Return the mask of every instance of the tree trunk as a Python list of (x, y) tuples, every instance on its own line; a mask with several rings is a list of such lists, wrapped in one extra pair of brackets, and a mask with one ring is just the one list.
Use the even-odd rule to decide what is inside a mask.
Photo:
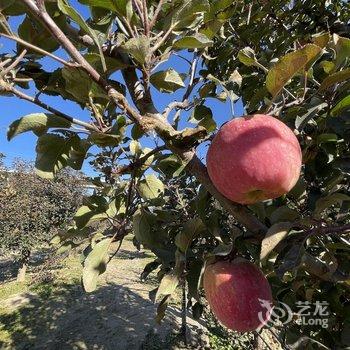
[(30, 255), (30, 252), (26, 250), (27, 251), (22, 252), (21, 266), (18, 271), (17, 276), (17, 282), (23, 282), (25, 281), (26, 273)]
[(182, 284), (182, 322), (180, 332), (182, 335), (185, 347), (186, 345), (187, 347), (187, 305), (186, 286), (186, 280), (185, 278)]

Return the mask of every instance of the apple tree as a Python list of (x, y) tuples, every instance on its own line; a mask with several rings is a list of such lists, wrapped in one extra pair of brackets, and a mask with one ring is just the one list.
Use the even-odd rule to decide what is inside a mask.
[[(201, 286), (201, 277), (205, 262), (211, 259), (224, 260), (243, 257), (260, 267), (270, 281), (276, 306), (281, 301), (297, 314), (299, 303), (327, 302), (328, 327), (298, 323), (296, 317), (286, 325), (277, 326), (279, 340), (286, 347), (328, 348), (344, 346), (348, 340), (350, 321), (349, 286), (350, 267), (349, 262), (349, 170), (350, 49), (349, 6), (345, 1), (296, 1), (160, 0), (80, 0), (76, 2), (65, 0), (0, 0), (2, 38), (16, 43), (16, 53), (3, 53), (1, 57), (0, 93), (33, 103), (33, 113), (13, 122), (8, 131), (8, 140), (24, 132), (32, 131), (37, 137), (35, 169), (40, 176), (53, 179), (65, 166), (78, 170), (87, 159), (101, 174), (92, 180), (96, 188), (93, 195), (87, 196), (74, 217), (74, 226), (54, 239), (58, 245), (67, 247), (87, 243), (82, 280), (86, 291), (93, 291), (110, 258), (115, 254), (126, 235), (131, 234), (136, 247), (150, 249), (157, 258), (145, 267), (142, 279), (154, 270), (158, 270), (159, 286), (151, 296), (158, 302), (157, 319), (163, 317), (172, 294), (180, 286), (184, 292), (184, 301), (198, 318), (205, 306)], [(278, 118), (294, 132), (302, 149), (303, 163), (301, 176), (294, 189), (281, 197), (247, 205), (235, 204), (220, 193), (209, 177), (203, 157), (222, 120), (209, 103), (213, 100), (227, 101), (226, 121), (232, 118), (234, 109), (241, 104), (245, 114), (267, 114)], [(53, 99), (76, 102), (86, 113), (84, 121), (68, 113), (64, 105), (59, 109), (48, 103)], [(58, 68), (48, 69), (42, 58), (53, 60)], [(172, 101), (164, 107), (160, 102), (159, 92)], [(272, 167), (279, 159), (267, 159)]]
[(0, 222), (1, 226), (0, 237), (0, 249), (1, 255), (14, 254), (20, 265), (17, 277), (18, 281), (24, 281), (28, 263), (31, 255), (34, 251), (43, 247), (49, 243), (53, 235), (57, 234), (61, 230), (66, 230), (75, 212), (81, 203), (83, 192), (79, 177), (71, 172), (67, 171), (62, 172), (53, 182), (39, 177), (34, 172), (33, 165), (22, 160), (16, 160), (11, 167), (3, 166), (0, 170)]

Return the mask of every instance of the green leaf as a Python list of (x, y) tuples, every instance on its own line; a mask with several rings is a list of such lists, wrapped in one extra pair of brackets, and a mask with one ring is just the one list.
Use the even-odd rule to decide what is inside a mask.
[(61, 72), (63, 77), (65, 81), (65, 91), (72, 95), (76, 101), (84, 105), (89, 102), (89, 96), (95, 95), (95, 96), (108, 98), (107, 94), (105, 94), (103, 90), (94, 83), (89, 76), (84, 70), (80, 68), (64, 67)]
[(324, 102), (310, 108), (307, 112), (301, 116), (297, 116), (296, 120), (295, 121), (295, 126), (299, 131), (302, 130), (309, 121), (316, 116), (319, 115), (320, 111), (321, 111), (327, 107), (329, 105), (328, 104)]
[(337, 116), (343, 112), (345, 110), (350, 109), (350, 95), (348, 95), (339, 102), (336, 105), (331, 111), (331, 116)]
[(335, 68), (335, 64), (334, 63), (330, 61), (325, 60), (321, 62), (320, 61), (320, 66), (323, 68), (324, 72), (328, 74)]
[(0, 0), (0, 10), (4, 16), (5, 19), (5, 16), (17, 16), (25, 14), (27, 12), (27, 8), (26, 7), (21, 0)]
[(0, 11), (2, 11), (13, 4), (16, 1), (14, 0), (0, 0)]
[(147, 264), (144, 268), (143, 272), (142, 272), (140, 277), (142, 281), (145, 281), (151, 272), (152, 272), (158, 268), (161, 263), (160, 263), (158, 259), (155, 260)]
[(165, 313), (168, 305), (169, 303), (169, 295), (166, 295), (159, 304), (157, 308), (157, 312), (156, 321), (159, 325), (160, 324), (162, 319), (165, 317)]
[(298, 242), (294, 244), (287, 245), (286, 247), (278, 256), (275, 263), (277, 265), (275, 268), (275, 272), (278, 278), (283, 279), (284, 274), (288, 271), (293, 272), (301, 265), (303, 256), (305, 252), (304, 243), (302, 240), (302, 242)]
[(47, 132), (49, 128), (71, 128), (71, 122), (61, 117), (57, 116), (53, 114), (41, 113), (33, 113), (25, 116), (13, 122), (9, 127), (7, 134), (7, 138), (9, 141), (19, 134), (29, 131), (33, 131), (37, 136), (39, 136)]
[(268, 255), (278, 244), (280, 242), (288, 235), (290, 228), (291, 230), (292, 224), (289, 222), (279, 222), (270, 227), (265, 236), (263, 240), (261, 245), (260, 260), (264, 260)]
[(177, 247), (182, 251), (180, 252), (186, 253), (187, 250), (191, 244), (192, 240), (202, 232), (205, 231), (206, 227), (203, 222), (199, 217), (197, 217), (189, 220), (185, 223), (183, 228), (181, 232), (176, 235), (175, 239), (175, 243)]
[(249, 47), (244, 47), (246, 48), (242, 49), (238, 52), (238, 56), (237, 56), (240, 62), (247, 66), (252, 66), (256, 65), (257, 61), (254, 50)]
[(95, 245), (91, 251), (87, 256), (84, 262), (83, 275), (82, 280), (84, 288), (86, 292), (92, 292), (96, 289), (97, 285), (98, 277), (106, 271), (108, 260), (108, 250), (110, 246), (111, 242), (111, 238), (107, 238), (102, 240)]
[(63, 254), (77, 247), (77, 244), (72, 241), (66, 241), (56, 250), (56, 254), (58, 255)]
[(148, 60), (150, 53), (150, 39), (148, 38), (144, 35), (140, 35), (140, 36), (136, 38), (132, 38), (126, 42), (121, 46), (123, 50), (132, 55), (135, 60), (142, 65), (143, 64)]
[(329, 195), (328, 196), (319, 198), (316, 203), (315, 211), (314, 212), (316, 216), (318, 216), (326, 209), (334, 205), (340, 205), (345, 201), (350, 201), (350, 196), (347, 195), (342, 193), (333, 193)]
[(36, 149), (37, 155), (35, 164), (35, 168), (38, 175), (44, 178), (48, 178), (52, 179), (57, 173), (58, 171), (67, 166), (69, 166), (76, 170), (80, 169), (85, 158), (87, 150), (91, 146), (84, 140), (82, 140), (76, 135), (65, 138), (55, 134), (44, 134), (38, 138)]
[[(129, 66), (121, 60), (121, 59), (109, 57), (105, 57), (106, 67), (106, 72), (107, 74), (111, 74), (117, 71), (125, 68)], [(84, 58), (98, 71), (102, 73), (103, 69), (100, 55), (96, 53), (89, 53), (85, 55), (84, 54)]]
[(213, 45), (213, 41), (209, 39), (206, 35), (200, 33), (196, 33), (196, 34), (190, 36), (186, 36), (181, 38), (174, 43), (173, 46), (176, 49), (187, 49), (204, 48), (209, 47)]
[(80, 3), (91, 6), (96, 7), (104, 8), (116, 12), (118, 15), (126, 17), (127, 13), (127, 7), (130, 2), (130, 0), (79, 0)]
[(197, 124), (204, 127), (204, 128), (210, 132), (215, 131), (215, 130), (217, 126), (215, 120), (213, 119), (213, 115), (211, 109), (203, 105), (197, 105), (193, 110), (193, 111), (188, 121), (194, 124)]
[(176, 177), (180, 175), (183, 171), (185, 168), (187, 164), (186, 162), (182, 162), (176, 155), (172, 154), (171, 155), (167, 155), (160, 159), (156, 164), (157, 168), (163, 173), (167, 176), (172, 177)]
[(169, 296), (173, 294), (179, 284), (179, 279), (177, 275), (172, 272), (170, 272), (163, 277), (158, 288), (155, 299), (157, 301), (162, 297)]
[(185, 87), (184, 81), (182, 79), (179, 73), (178, 73), (173, 69), (171, 68), (165, 71), (160, 71), (153, 74), (150, 78), (151, 83), (160, 91), (163, 92), (170, 93), (174, 92), (179, 89)]
[(123, 115), (119, 115), (116, 119), (116, 120), (111, 129), (108, 133), (94, 132), (90, 133), (88, 140), (89, 141), (101, 147), (114, 146), (118, 145), (122, 140), (124, 136), (125, 132), (126, 120), (124, 116)]
[(175, 30), (184, 29), (188, 29), (193, 27), (199, 23), (202, 17), (200, 14), (204, 13), (210, 9), (210, 6), (208, 0), (194, 0), (190, 1), (182, 1), (172, 2), (173, 10), (170, 11), (164, 20), (164, 26), (163, 30), (167, 30), (171, 25), (175, 26)]
[(203, 260), (202, 260), (197, 259), (190, 262), (189, 265), (186, 275), (186, 279), (188, 284), (188, 294), (190, 298), (194, 298), (198, 300), (199, 300), (200, 297), (198, 291), (200, 290), (201, 278), (202, 274), (204, 271), (204, 264)]
[(324, 79), (319, 87), (319, 91), (321, 91), (325, 90), (334, 85), (338, 83), (340, 83), (349, 79), (350, 79), (350, 68), (340, 71), (335, 73), (331, 75)]
[(198, 302), (196, 302), (192, 307), (192, 315), (195, 320), (200, 320), (200, 319), (202, 315), (204, 310), (204, 306)]
[(336, 134), (330, 133), (324, 133), (317, 136), (317, 143), (320, 144), (330, 142), (337, 142), (338, 140), (338, 136)]
[(278, 208), (270, 215), (270, 220), (272, 224), (274, 224), (282, 221), (287, 222), (285, 221), (292, 222), (300, 218), (300, 216), (298, 212), (292, 209), (287, 206), (282, 206)]
[(151, 233), (151, 228), (148, 215), (142, 210), (137, 210), (133, 216), (133, 227), (134, 233), (136, 238), (140, 243), (145, 244), (152, 246), (152, 245), (154, 241), (153, 237)]
[(94, 42), (98, 48), (102, 65), (104, 71), (108, 70), (107, 69), (103, 51), (101, 43), (95, 31), (88, 26), (87, 21), (73, 8), (75, 7), (70, 6), (67, 0), (57, 0), (57, 4), (59, 8), (64, 14), (68, 16), (75, 22), (79, 25), (81, 29), (85, 31), (87, 34), (91, 36), (94, 41)]
[(101, 147), (114, 146), (118, 145), (121, 141), (119, 136), (117, 135), (108, 134), (104, 133), (96, 132), (91, 132), (88, 138), (89, 142), (96, 144), (96, 145)]
[(74, 217), (74, 220), (78, 228), (83, 228), (90, 224), (91, 222), (105, 219), (108, 217), (105, 211), (105, 209), (97, 208), (94, 210), (89, 207), (90, 206), (82, 205), (77, 211)]
[(345, 37), (342, 37), (336, 34), (333, 34), (333, 38), (334, 46), (336, 51), (336, 55), (335, 66), (338, 67), (347, 59), (350, 57), (350, 39)]
[(273, 97), (279, 94), (283, 88), (294, 76), (298, 72), (303, 69), (313, 60), (314, 60), (321, 51), (321, 49), (319, 46), (312, 44), (307, 44), (302, 49), (289, 53), (283, 57), (276, 63), (274, 67), (270, 69), (266, 78), (266, 87)]
[(161, 180), (160, 180), (153, 174), (149, 174), (151, 175), (146, 175), (144, 179), (139, 182), (137, 187), (138, 191), (142, 197), (146, 200), (158, 198), (164, 191), (164, 185)]
[[(28, 42), (49, 52), (52, 52), (58, 49), (59, 45), (55, 39), (53, 39), (50, 33), (41, 23), (37, 21), (32, 17), (26, 16), (23, 22), (19, 25), (18, 30), (18, 35), (24, 40)], [(37, 51), (27, 49), (28, 53), (32, 54), (39, 55)], [(25, 48), (20, 44), (17, 45), (19, 52)]]

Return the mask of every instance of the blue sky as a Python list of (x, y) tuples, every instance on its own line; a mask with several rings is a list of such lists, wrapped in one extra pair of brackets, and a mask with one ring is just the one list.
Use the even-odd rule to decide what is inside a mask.
[[(10, 164), (14, 158), (19, 157), (28, 160), (35, 160), (35, 153), (36, 137), (31, 133), (27, 133), (17, 136), (11, 142), (7, 142), (6, 135), (7, 128), (11, 122), (25, 115), (32, 113), (44, 112), (40, 107), (14, 97), (8, 97), (0, 96), (0, 152), (6, 154), (6, 163)], [(42, 95), (41, 99), (56, 108), (76, 118), (87, 121), (90, 119), (89, 111), (83, 110), (77, 105), (69, 101), (66, 101), (59, 97), (53, 97)], [(229, 102), (224, 103), (210, 98), (205, 104), (211, 108), (218, 126), (231, 118), (231, 112)], [(176, 100), (181, 100), (184, 90), (182, 89), (172, 94), (163, 94), (154, 89), (153, 94), (156, 107), (161, 111), (170, 102)], [(187, 73), (189, 68), (188, 63), (182, 59), (174, 56), (171, 60), (161, 65), (157, 69), (162, 70), (171, 66), (180, 73)], [(0, 37), (0, 53), (11, 53), (15, 52), (16, 46), (13, 42)], [(56, 69), (59, 66), (53, 59), (45, 58), (41, 60), (44, 67), (48, 71)], [(87, 8), (75, 0), (70, 3), (76, 5), (80, 12), (84, 17), (88, 17), (89, 13)], [(11, 18), (10, 25), (15, 32), (18, 26), (24, 18), (22, 17)], [(240, 102), (235, 105), (235, 115), (241, 115), (243, 110)], [(144, 146), (152, 147), (154, 144), (150, 138), (141, 140)], [(91, 170), (89, 165), (86, 161), (82, 170), (90, 175)], [(55, 54), (64, 58), (68, 58), (67, 54), (63, 51), (59, 49)], [(188, 125), (187, 120), (188, 117), (184, 114), (180, 126), (184, 127)], [(122, 82), (121, 73), (115, 73), (112, 78)], [(24, 91), (33, 96), (36, 90), (32, 88)], [(202, 159), (206, 153), (203, 148), (198, 151)], [(184, 53), (189, 59), (192, 55)], [(198, 69), (202, 69), (199, 65)]]

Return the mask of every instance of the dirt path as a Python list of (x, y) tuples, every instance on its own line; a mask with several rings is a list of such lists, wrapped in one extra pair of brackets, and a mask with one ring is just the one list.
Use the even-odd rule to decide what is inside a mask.
[[(154, 318), (156, 307), (149, 299), (148, 294), (155, 286), (150, 283), (142, 283), (139, 276), (147, 262), (152, 260), (143, 254), (136, 252), (131, 243), (127, 241), (118, 257), (112, 261), (101, 280), (101, 285), (95, 293), (89, 294), (84, 293), (79, 285), (71, 284), (48, 290), (44, 289), (38, 293), (23, 294), (12, 297), (1, 306), (6, 307), (8, 312), (0, 314), (1, 331), (9, 335), (7, 340), (0, 340), (0, 349), (55, 349), (59, 350), (72, 349), (106, 349), (110, 350), (127, 349), (174, 349), (172, 332), (179, 329), (180, 313), (176, 307), (171, 307), (164, 322), (160, 326), (156, 325)], [(197, 340), (201, 338), (197, 333), (203, 333), (204, 327), (189, 317), (191, 339), (198, 344), (194, 347), (187, 347), (203, 349), (205, 343), (199, 344)]]

